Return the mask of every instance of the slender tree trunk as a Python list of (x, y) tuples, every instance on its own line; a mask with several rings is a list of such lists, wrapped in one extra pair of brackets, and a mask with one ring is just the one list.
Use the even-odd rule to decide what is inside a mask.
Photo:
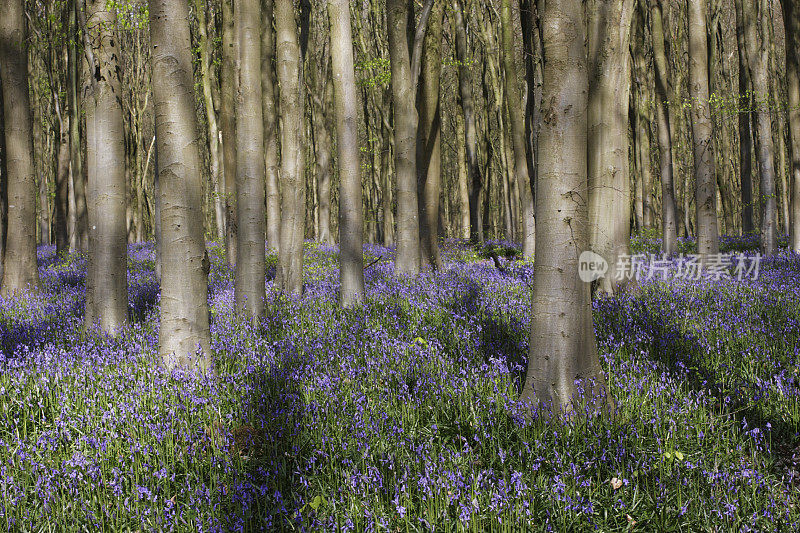
[(393, 205), (394, 196), (393, 183), (391, 176), (392, 146), (391, 132), (382, 120), (381, 125), (382, 138), (381, 161), (381, 176), (382, 180), (381, 184), (382, 192), (381, 200), (382, 204), (384, 233), (383, 238), (383, 245), (387, 247), (393, 247), (395, 244), (395, 227)]
[(514, 172), (522, 208), (521, 216), (522, 220), (522, 234), (523, 254), (526, 259), (533, 260), (535, 249), (535, 222), (533, 186), (528, 170), (528, 144), (525, 131), (525, 109), (522, 103), (520, 90), (517, 75), (518, 70), (516, 66), (515, 57), (514, 31), (512, 27), (511, 0), (502, 0), (501, 13), (503, 60), (506, 102), (508, 106), (514, 157)]
[(416, 183), (416, 134), (418, 123), (418, 115), (415, 106), (415, 90), (411, 65), (411, 56), (408, 39), (409, 33), (409, 13), (413, 8), (413, 2), (409, 0), (387, 0), (388, 33), (394, 113), (395, 161), (395, 171), (397, 186), (397, 249), (395, 261), (395, 269), (398, 274), (415, 276), (419, 273), (420, 265), (418, 203)]
[[(0, 283), (3, 279), (8, 221), (7, 219), (8, 209), (8, 184), (7, 161), (7, 153), (5, 143), (4, 109), (3, 96), (2, 77), (0, 75)], [(2, 48), (0, 48), (0, 53), (2, 53)]]
[(128, 309), (127, 271), (126, 191), (124, 122), (123, 117), (118, 43), (114, 33), (115, 15), (102, 0), (87, 0), (87, 21), (89, 49), (92, 58), (86, 102), (89, 229), (89, 263), (87, 274), (85, 322), (88, 328), (97, 323), (103, 331), (114, 333), (126, 322)]
[(697, 244), (698, 253), (705, 258), (708, 254), (717, 254), (719, 250), (718, 228), (716, 202), (717, 192), (712, 144), (712, 131), (709, 100), (709, 77), (707, 43), (706, 10), (706, 0), (689, 0), (689, 93), (692, 100), (691, 107), (695, 184), (695, 197)]
[(340, 298), (342, 307), (351, 307), (361, 304), (364, 299), (363, 248), (363, 221), (359, 147), (358, 142), (358, 101), (355, 77), (349, 4), (347, 0), (328, 0), (328, 11), (330, 23), (331, 53), (335, 99), (334, 111), (335, 115), (340, 183), (339, 207), (340, 275), (341, 289)]
[(634, 93), (635, 109), (635, 150), (637, 194), (636, 210), (638, 230), (649, 229), (653, 226), (655, 215), (653, 204), (651, 162), (651, 132), (650, 125), (653, 119), (651, 104), (652, 94), (650, 90), (652, 70), (648, 68), (645, 45), (646, 35), (646, 22), (648, 7), (644, 1), (638, 0), (636, 8), (637, 17), (635, 23), (638, 34), (634, 37), (632, 49), (634, 65), (634, 75), (636, 82), (636, 89)]
[[(317, 88), (317, 95), (311, 95), (312, 102), (311, 111), (312, 118), (316, 170), (315, 175), (317, 183), (315, 190), (318, 202), (317, 221), (318, 230), (317, 234), (319, 242), (332, 244), (334, 240), (331, 230), (331, 201), (332, 149), (331, 135), (327, 117), (333, 106), (333, 89), (328, 79), (319, 79), (319, 75), (315, 72), (309, 72), (309, 77), (313, 81), (312, 86)], [(316, 69), (312, 55), (309, 59), (309, 69), (312, 71)]]
[(483, 233), (480, 206), (481, 193), (483, 186), (483, 179), (478, 158), (478, 146), (474, 99), (471, 78), (473, 67), (471, 60), (472, 54), (468, 49), (466, 27), (463, 8), (461, 0), (452, 0), (454, 18), (456, 49), (458, 64), (459, 95), (464, 115), (466, 144), (466, 150), (469, 186), (470, 241), (477, 242), (483, 242)]
[(786, 41), (785, 46), (786, 64), (787, 91), (789, 110), (788, 114), (791, 150), (790, 205), (790, 248), (796, 253), (800, 253), (800, 3), (794, 2), (782, 2)]
[(740, 164), (742, 215), (742, 233), (747, 234), (752, 233), (754, 229), (753, 220), (752, 176), (752, 145), (751, 120), (752, 94), (750, 68), (748, 63), (745, 30), (747, 24), (746, 17), (743, 7), (743, 0), (735, 0), (736, 18), (736, 32), (738, 49), (739, 73), (739, 112)]
[(276, 105), (276, 83), (273, 63), (275, 59), (275, 33), (273, 27), (274, 0), (264, 0), (262, 18), (261, 53), (262, 111), (264, 123), (264, 130), (266, 178), (266, 235), (268, 248), (274, 252), (278, 251), (280, 240), (280, 203), (278, 147), (278, 121)]
[(217, 237), (222, 244), (225, 238), (225, 211), (224, 198), (219, 197), (219, 192), (223, 192), (224, 188), (221, 182), (223, 178), (222, 165), (224, 158), (223, 149), (220, 136), (220, 131), (217, 121), (217, 113), (212, 86), (214, 82), (212, 68), (211, 49), (212, 45), (209, 41), (206, 14), (206, 2), (195, 0), (194, 5), (198, 20), (200, 56), (200, 64), (203, 100), (207, 119), (207, 131), (209, 146), (210, 170), (212, 185), (216, 194), (214, 199), (215, 211), (215, 219), (217, 231)]
[[(168, 372), (177, 367), (198, 368), (204, 372), (211, 372), (211, 358), (207, 280), (208, 268), (204, 239), (203, 184), (199, 152), (199, 138), (195, 107), (188, 3), (181, 0), (149, 0), (150, 27), (152, 44), (153, 92), (158, 145), (161, 207), (161, 222), (162, 258), (159, 351)], [(213, 106), (207, 111), (212, 116)]]
[(79, 42), (80, 30), (77, 20), (78, 0), (71, 0), (70, 11), (70, 28), (74, 37), (69, 45), (68, 60), (68, 93), (70, 120), (70, 150), (71, 170), (75, 201), (75, 251), (86, 252), (88, 248), (88, 225), (85, 189), (83, 152), (81, 146), (80, 126), (81, 122), (81, 103), (79, 91), (79, 80), (81, 76), (81, 66)]
[(282, 198), (279, 263), (276, 281), (280, 290), (287, 293), (298, 294), (302, 292), (303, 243), (305, 230), (305, 208), (306, 202), (304, 136), (304, 105), (301, 86), (302, 67), (293, 0), (275, 0), (275, 18), (277, 38), (276, 54), (277, 76), (280, 86), (280, 107), (282, 120), (281, 137), (281, 160)]
[(440, 271), (442, 262), (438, 239), (438, 227), (440, 208), (441, 180), (441, 108), (440, 93), (442, 32), (444, 11), (444, 0), (436, 0), (433, 4), (424, 41), (421, 63), (422, 71), (419, 81), (417, 108), (419, 112), (419, 120), (416, 143), (416, 163), (419, 216), (420, 256), (421, 267)]
[(580, 253), (588, 247), (587, 172), (587, 142), (588, 74), (581, 0), (547, 0), (542, 19), (544, 55), (543, 118), (540, 136), (539, 179), (536, 197), (537, 207), (537, 235), (529, 360), (521, 400), (552, 408), (554, 412), (580, 412), (584, 405), (594, 401), (594, 409), (602, 408), (605, 401), (605, 379), (600, 366), (592, 320), (590, 285), (581, 281), (578, 275)]
[[(455, 110), (455, 115), (456, 153), (458, 169), (458, 181), (459, 233), (460, 239), (469, 240), (470, 236), (469, 185), (468, 178), (469, 174), (466, 156), (466, 141), (463, 108)], [(459, 100), (457, 107), (461, 108)]]
[(662, 251), (666, 254), (677, 254), (677, 216), (675, 202), (673, 175), (672, 140), (670, 115), (668, 105), (669, 98), (668, 91), (668, 70), (664, 45), (663, 12), (664, 0), (649, 1), (650, 8), (654, 58), (655, 76), (657, 123), (657, 130), (660, 152), (660, 166), (662, 197)]
[[(749, 5), (750, 12), (745, 15), (745, 41), (753, 80), (756, 126), (755, 136), (760, 180), (761, 230), (761, 250), (764, 255), (774, 255), (777, 251), (777, 210), (774, 161), (773, 154), (772, 126), (769, 107), (770, 90), (768, 72), (769, 35), (768, 30), (768, 11), (767, 0), (759, 0)], [(761, 32), (757, 27), (760, 20)]]
[(265, 256), (265, 173), (261, 73), (261, 0), (240, 0), (238, 7), (239, 53), (239, 97), (236, 107), (237, 174), (236, 185), (236, 200), (237, 252), (235, 268), (235, 303), (237, 311), (255, 321), (263, 319), (265, 313), (264, 286), (266, 273)]
[(590, 71), (589, 84), (589, 205), (591, 249), (608, 261), (609, 271), (600, 281), (598, 289), (610, 294), (622, 287), (626, 279), (617, 273), (618, 258), (629, 254), (631, 198), (628, 151), (629, 99), (631, 80), (631, 69), (629, 47), (631, 27), (635, 0), (589, 0), (589, 59)]
[(59, 110), (58, 129), (58, 135), (56, 139), (56, 169), (55, 222), (56, 251), (58, 256), (65, 256), (69, 251), (68, 217), (70, 152), (69, 121)]
[(222, 0), (222, 61), (220, 74), (221, 80), (221, 91), (220, 120), (223, 154), (223, 170), (225, 205), (226, 214), (225, 218), (226, 240), (225, 244), (226, 258), (229, 265), (233, 267), (237, 257), (237, 228), (236, 224), (237, 212), (235, 203), (237, 198), (236, 183), (237, 170), (236, 123), (236, 111), (235, 107), (238, 90), (238, 76), (237, 67), (238, 49), (234, 9), (234, 0)]

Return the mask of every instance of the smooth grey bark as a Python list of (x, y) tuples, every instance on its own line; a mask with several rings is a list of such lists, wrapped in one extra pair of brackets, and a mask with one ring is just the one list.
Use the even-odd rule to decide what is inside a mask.
[(600, 366), (592, 320), (590, 285), (581, 281), (578, 275), (579, 256), (588, 245), (587, 162), (588, 78), (584, 20), (580, 0), (547, 0), (542, 16), (544, 58), (542, 122), (539, 139), (539, 170), (536, 200), (537, 226), (529, 359), (521, 399), (536, 407), (552, 408), (553, 412), (580, 412), (585, 405), (600, 411), (606, 404), (606, 382)]
[(340, 182), (339, 207), (340, 274), (341, 289), (340, 300), (342, 307), (351, 307), (361, 304), (364, 300), (363, 245), (363, 217), (359, 146), (358, 141), (358, 94), (356, 86), (352, 43), (353, 43), (348, 0), (329, 0), (328, 7), (330, 30), (333, 85), (335, 101), (334, 109)]
[(420, 267), (435, 270), (442, 269), (442, 260), (439, 245), (439, 226), (441, 183), (441, 101), (440, 96), (442, 35), (444, 11), (444, 0), (434, 0), (428, 21), (428, 28), (423, 41), (417, 103), (419, 115), (416, 143), (416, 162), (420, 244)]
[(621, 289), (627, 279), (617, 275), (618, 258), (629, 254), (631, 201), (628, 152), (629, 100), (631, 81), (631, 64), (629, 46), (635, 0), (590, 0), (587, 8), (589, 15), (589, 107), (588, 124), (589, 144), (588, 148), (590, 243), (592, 250), (605, 258), (609, 265), (607, 275), (599, 280), (598, 291), (612, 293)]
[(261, 0), (239, 0), (237, 25), (239, 32), (239, 98), (237, 102), (236, 125), (236, 217), (237, 235), (235, 277), (235, 305), (238, 312), (255, 321), (263, 320), (265, 313), (264, 297), (266, 269), (265, 258), (265, 171), (261, 73)]
[(125, 171), (125, 136), (123, 115), (118, 41), (114, 32), (116, 17), (103, 0), (88, 0), (87, 5), (87, 37), (91, 61), (89, 74), (90, 82), (86, 91), (87, 162), (88, 168), (87, 202), (89, 211), (89, 264), (87, 270), (85, 323), (88, 328), (96, 324), (105, 332), (116, 333), (127, 319), (128, 305), (127, 278), (127, 242), (126, 209), (127, 186)]
[(458, 63), (458, 73), (459, 95), (464, 117), (469, 191), (468, 196), (469, 202), (470, 240), (474, 242), (483, 242), (483, 231), (480, 207), (483, 185), (483, 178), (478, 157), (478, 141), (476, 124), (475, 107), (471, 76), (472, 72), (471, 59), (472, 55), (468, 49), (467, 39), (466, 24), (461, 0), (453, 0), (452, 4), (454, 19), (456, 52)]
[(237, 197), (236, 186), (237, 164), (236, 129), (236, 101), (238, 90), (238, 74), (236, 65), (238, 56), (238, 38), (236, 31), (234, 0), (222, 0), (222, 14), (221, 59), (220, 80), (221, 84), (220, 107), (220, 126), (222, 139), (223, 157), (223, 171), (225, 206), (225, 222), (226, 238), (225, 242), (226, 260), (230, 266), (234, 268), (237, 255), (237, 228), (236, 224), (237, 212), (235, 203)]
[(672, 139), (670, 116), (668, 106), (669, 99), (668, 88), (668, 69), (666, 59), (663, 23), (663, 12), (664, 0), (650, 1), (651, 27), (651, 35), (653, 42), (656, 100), (657, 127), (662, 195), (662, 251), (666, 254), (677, 254), (677, 217), (675, 201), (673, 174)]
[(275, 33), (273, 27), (274, 0), (264, 0), (262, 9), (261, 60), (262, 106), (264, 143), (264, 152), (266, 172), (266, 233), (267, 245), (270, 251), (277, 252), (279, 247), (280, 239), (280, 200), (279, 177), (278, 141), (278, 122), (276, 104), (276, 83), (273, 63), (275, 59)]
[(691, 99), (691, 125), (694, 161), (697, 250), (702, 257), (719, 252), (718, 226), (716, 205), (717, 201), (717, 192), (712, 140), (712, 129), (709, 100), (709, 80), (706, 15), (707, 11), (707, 0), (690, 0), (688, 4), (689, 66), (689, 92)]
[[(745, 40), (754, 93), (753, 98), (756, 130), (755, 141), (760, 182), (761, 228), (761, 250), (764, 255), (774, 255), (777, 251), (777, 215), (776, 180), (773, 155), (772, 125), (768, 101), (770, 97), (769, 76), (768, 70), (769, 66), (769, 13), (767, 0), (755, 0), (746, 8), (750, 12), (745, 14)], [(759, 31), (759, 21), (761, 26)]]
[(4, 113), (2, 78), (0, 75), (0, 282), (2, 282), (4, 269), (4, 261), (7, 232), (8, 194), (8, 177), (6, 165), (7, 155), (5, 144)]
[(195, 108), (189, 12), (188, 2), (181, 0), (149, 0), (150, 31), (152, 44), (153, 94), (158, 147), (161, 208), (161, 282), (159, 352), (168, 372), (178, 367), (211, 372), (211, 344), (209, 318), (206, 254), (204, 236), (203, 186), (199, 149), (199, 137)]
[(7, 231), (2, 282), (0, 286), (0, 292), (4, 297), (26, 289), (37, 290), (39, 283), (36, 252), (36, 234), (35, 229), (36, 211), (35, 201), (36, 197), (32, 119), (28, 83), (27, 30), (24, 17), (24, 6), (22, 0), (1, 0), (0, 5), (0, 77), (2, 81), (5, 142), (5, 169), (7, 173)]
[[(308, 61), (308, 84), (313, 88), (309, 93), (311, 108), (311, 122), (313, 126), (311, 130), (315, 155), (315, 167), (317, 210), (315, 220), (317, 232), (315, 233), (319, 242), (333, 245), (334, 240), (331, 230), (331, 185), (333, 158), (332, 153), (332, 136), (329, 118), (333, 105), (333, 88), (329, 78), (329, 69), (316, 64), (316, 54), (310, 54)], [(327, 68), (328, 58), (328, 53), (323, 53), (325, 63)]]
[(525, 123), (525, 109), (521, 101), (521, 97), (514, 54), (515, 48), (511, 11), (511, 0), (502, 0), (501, 11), (503, 62), (506, 102), (508, 106), (514, 162), (513, 166), (522, 207), (522, 233), (523, 255), (527, 260), (533, 260), (535, 251), (535, 210), (531, 176), (529, 175), (528, 152), (529, 144), (526, 140)]
[[(69, 118), (62, 113), (59, 102), (54, 102), (57, 110), (57, 119), (58, 129), (55, 141), (56, 146), (55, 153), (55, 166), (56, 170), (55, 181), (56, 188), (54, 201), (55, 205), (55, 226), (56, 252), (58, 256), (65, 256), (69, 251), (68, 217), (70, 152)], [(57, 95), (54, 100), (58, 99)]]
[(293, 0), (276, 0), (275, 7), (277, 78), (280, 84), (280, 108), (282, 121), (281, 134), (281, 167), (282, 193), (280, 243), (279, 259), (276, 280), (278, 288), (285, 293), (302, 294), (303, 243), (305, 230), (305, 211), (306, 197), (304, 139), (304, 104), (301, 85), (302, 67)]
[(413, 8), (413, 0), (387, 0), (386, 8), (387, 12), (389, 51), (391, 68), (391, 83), (394, 109), (395, 169), (397, 188), (397, 221), (395, 269), (397, 274), (414, 276), (419, 273), (420, 267), (418, 200), (416, 182), (416, 133), (418, 125), (418, 116), (415, 104), (415, 90), (411, 66), (411, 56), (408, 37), (409, 33), (409, 14)]
[(800, 253), (800, 2), (782, 2), (786, 41), (785, 47), (786, 63), (787, 92), (789, 107), (788, 119), (789, 125), (791, 152), (790, 203), (790, 248), (796, 253)]
[(739, 124), (739, 148), (741, 191), (742, 213), (742, 233), (747, 234), (752, 233), (754, 229), (753, 220), (752, 178), (752, 148), (753, 140), (751, 126), (752, 91), (750, 69), (748, 61), (745, 35), (746, 19), (746, 14), (743, 7), (743, 0), (735, 0), (736, 22), (736, 32), (738, 53), (739, 110), (738, 116)]

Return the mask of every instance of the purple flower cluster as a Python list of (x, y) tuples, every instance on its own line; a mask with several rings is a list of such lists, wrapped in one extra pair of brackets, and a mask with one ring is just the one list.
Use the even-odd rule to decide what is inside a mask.
[(82, 329), (84, 258), (75, 255), (57, 262), (52, 248), (40, 248), (41, 292), (0, 301), (0, 526), (23, 531), (35, 524), (52, 529), (207, 531), (380, 531), (512, 530), (624, 530), (634, 521), (644, 529), (787, 531), (799, 528), (798, 471), (791, 459), (800, 441), (798, 354), (800, 350), (800, 258), (787, 254), (763, 262), (759, 280), (644, 281), (637, 292), (595, 302), (595, 323), (603, 364), (616, 405), (615, 415), (558, 424), (541, 419), (523, 423), (516, 400), (527, 359), (533, 265), (506, 260), (502, 272), (464, 242), (445, 242), (445, 269), (411, 279), (393, 276), (393, 249), (365, 245), (366, 269), (367, 305), (350, 311), (338, 308), (338, 248), (306, 243), (303, 297), (280, 296), (273, 289), (274, 268), (265, 279), (266, 321), (256, 325), (234, 319), (232, 274), (218, 245), (209, 245), (212, 267), (209, 280), (215, 377), (164, 373), (157, 356), (159, 298), (151, 244), (129, 247), (130, 324), (115, 338)]

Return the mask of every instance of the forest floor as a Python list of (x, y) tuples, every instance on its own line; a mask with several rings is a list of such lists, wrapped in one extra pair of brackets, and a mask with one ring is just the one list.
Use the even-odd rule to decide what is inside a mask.
[[(0, 301), (0, 527), (9, 530), (174, 531), (437, 531), (544, 530), (567, 531), (798, 531), (800, 525), (800, 257), (787, 253), (761, 263), (758, 279), (643, 280), (637, 293), (595, 301), (594, 316), (602, 363), (617, 410), (613, 416), (584, 418), (563, 425), (522, 418), (516, 400), (527, 357), (533, 265), (508, 260), (502, 271), (462, 242), (447, 242), (445, 269), (413, 280), (394, 277), (390, 249), (366, 246), (367, 264), (381, 255), (386, 259), (366, 269), (368, 301), (363, 308), (346, 312), (337, 307), (338, 276), (336, 248), (306, 243), (305, 294), (300, 300), (280, 296), (272, 289), (276, 258), (272, 256), (266, 284), (267, 318), (258, 328), (233, 320), (233, 279), (217, 245), (211, 245), (210, 299), (216, 377), (164, 374), (157, 357), (158, 295), (152, 244), (129, 248), (130, 325), (115, 339), (83, 328), (85, 257), (55, 258), (52, 246), (39, 249), (42, 293)], [(758, 243), (748, 238), (727, 238), (726, 250), (749, 251)], [(635, 251), (656, 251), (658, 240), (637, 238)]]

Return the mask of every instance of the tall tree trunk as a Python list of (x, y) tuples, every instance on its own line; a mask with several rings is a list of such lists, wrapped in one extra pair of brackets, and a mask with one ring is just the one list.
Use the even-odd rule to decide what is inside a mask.
[(220, 123), (222, 137), (224, 193), (226, 214), (225, 219), (226, 239), (225, 243), (226, 259), (229, 265), (233, 267), (237, 257), (237, 228), (236, 224), (237, 212), (235, 203), (237, 197), (236, 186), (237, 164), (236, 130), (236, 111), (235, 107), (238, 90), (238, 73), (237, 68), (238, 48), (234, 8), (234, 0), (222, 0), (222, 59), (220, 75), (221, 85)]
[(56, 141), (56, 157), (55, 166), (56, 170), (55, 219), (56, 252), (58, 256), (65, 256), (69, 251), (68, 217), (70, 150), (69, 123), (68, 118), (62, 114), (59, 108), (58, 114), (58, 129)]
[(753, 232), (752, 166), (752, 141), (751, 123), (752, 93), (750, 67), (748, 60), (745, 34), (747, 22), (742, 0), (735, 0), (736, 20), (736, 31), (738, 51), (739, 73), (739, 111), (738, 116), (739, 122), (741, 191), (742, 213), (742, 233), (748, 234)]
[(463, 112), (459, 100), (455, 114), (456, 151), (458, 170), (458, 188), (459, 222), (459, 238), (466, 240), (470, 239), (469, 183), (468, 178), (469, 174), (466, 155), (466, 145), (465, 126)]
[(331, 200), (332, 150), (331, 134), (327, 116), (329, 115), (333, 106), (333, 89), (325, 71), (324, 77), (315, 72), (313, 53), (309, 58), (309, 78), (311, 78), (311, 86), (316, 88), (316, 94), (311, 95), (312, 104), (311, 109), (315, 154), (316, 178), (317, 184), (315, 191), (318, 202), (318, 208), (316, 220), (318, 221), (318, 230), (317, 234), (319, 242), (332, 244), (334, 240), (331, 230)]
[(382, 204), (384, 233), (383, 238), (383, 245), (387, 247), (393, 247), (395, 244), (395, 224), (393, 207), (394, 201), (394, 196), (393, 183), (391, 169), (393, 145), (392, 140), (392, 133), (389, 129), (384, 121), (381, 121), (381, 135), (382, 139), (381, 158), (381, 176), (382, 180), (381, 185), (382, 190), (381, 200)]
[(279, 263), (276, 281), (280, 290), (287, 293), (298, 294), (302, 292), (303, 243), (305, 230), (305, 207), (306, 201), (304, 135), (304, 105), (301, 86), (302, 67), (293, 0), (275, 0), (275, 18), (277, 38), (276, 52), (277, 75), (280, 86), (280, 107), (282, 120), (281, 137), (281, 160), (282, 198)]
[(620, 289), (626, 280), (617, 271), (618, 257), (629, 254), (631, 197), (628, 153), (629, 99), (631, 80), (631, 70), (629, 46), (635, 0), (589, 0), (589, 61), (590, 69), (589, 84), (589, 143), (588, 152), (590, 237), (591, 249), (608, 261), (609, 269), (605, 277), (601, 278), (598, 289), (608, 294)]
[(790, 248), (796, 253), (800, 253), (800, 3), (794, 2), (782, 2), (786, 41), (785, 45), (787, 90), (789, 109), (788, 117), (789, 123), (791, 152), (790, 203)]
[(237, 235), (235, 275), (235, 303), (237, 311), (255, 321), (263, 319), (265, 313), (264, 286), (266, 273), (265, 254), (265, 173), (261, 73), (261, 0), (240, 0), (238, 5), (239, 55), (239, 98), (237, 103), (236, 124), (237, 157), (236, 164), (236, 217)]
[(81, 146), (80, 126), (81, 122), (81, 103), (79, 91), (79, 81), (81, 77), (81, 66), (79, 42), (80, 29), (77, 20), (78, 0), (71, 0), (70, 9), (70, 27), (74, 37), (69, 44), (68, 61), (68, 94), (70, 121), (70, 156), (71, 164), (70, 168), (75, 200), (75, 251), (86, 252), (88, 248), (88, 225), (85, 189), (83, 152)]
[(444, 10), (444, 0), (436, 0), (433, 4), (424, 41), (421, 63), (422, 72), (419, 81), (419, 88), (417, 104), (419, 115), (416, 144), (416, 164), (419, 217), (420, 257), (421, 267), (437, 270), (442, 269), (442, 262), (438, 239), (438, 227), (440, 208), (441, 180), (441, 104), (440, 99), (442, 34)]
[[(168, 372), (177, 367), (198, 368), (205, 373), (211, 371), (210, 335), (207, 280), (208, 268), (204, 237), (203, 184), (199, 152), (199, 138), (195, 107), (188, 3), (182, 0), (149, 0), (150, 27), (152, 44), (153, 91), (159, 160), (161, 211), (161, 238), (163, 242), (162, 257), (159, 351)], [(208, 111), (213, 115), (213, 105)]]
[(474, 242), (483, 242), (482, 220), (480, 214), (480, 204), (483, 181), (478, 156), (478, 145), (474, 99), (471, 76), (473, 71), (471, 60), (472, 55), (468, 49), (466, 24), (461, 0), (453, 0), (453, 7), (458, 74), (459, 94), (464, 115), (469, 192), (470, 239)]
[(275, 33), (273, 27), (274, 0), (264, 0), (262, 18), (261, 51), (262, 111), (264, 124), (263, 128), (265, 145), (264, 152), (266, 171), (266, 235), (268, 248), (274, 252), (278, 251), (280, 240), (280, 201), (278, 147), (278, 122), (276, 104), (276, 84), (273, 63), (275, 59)]
[(387, 0), (388, 37), (391, 67), (391, 81), (394, 111), (395, 171), (397, 186), (397, 250), (395, 260), (395, 269), (398, 274), (416, 276), (420, 271), (418, 202), (416, 183), (416, 134), (418, 123), (418, 115), (415, 106), (415, 89), (412, 78), (411, 57), (408, 40), (409, 30), (409, 14), (413, 7), (412, 0)]
[(668, 103), (669, 99), (668, 88), (668, 70), (664, 43), (663, 14), (664, 0), (649, 1), (650, 8), (655, 72), (655, 82), (657, 106), (657, 130), (660, 152), (660, 167), (662, 195), (662, 251), (666, 254), (677, 254), (677, 217), (674, 192), (671, 124)]
[(335, 99), (334, 111), (335, 115), (340, 183), (339, 206), (340, 274), (341, 290), (340, 299), (342, 307), (352, 307), (364, 302), (363, 245), (363, 220), (359, 146), (358, 141), (358, 106), (353, 54), (349, 4), (348, 0), (328, 0), (328, 11), (330, 23), (331, 53)]
[(501, 9), (503, 64), (505, 79), (505, 94), (508, 107), (514, 158), (514, 172), (522, 208), (521, 216), (522, 220), (522, 234), (523, 256), (527, 259), (533, 260), (535, 249), (535, 221), (533, 189), (528, 164), (528, 144), (526, 140), (525, 123), (525, 109), (522, 103), (520, 90), (517, 75), (518, 70), (516, 66), (515, 55), (514, 31), (512, 25), (511, 0), (502, 0)]
[(651, 132), (650, 125), (653, 119), (651, 106), (652, 98), (650, 89), (652, 77), (652, 70), (648, 69), (645, 44), (646, 36), (646, 23), (648, 8), (645, 2), (638, 0), (636, 8), (637, 17), (635, 22), (637, 33), (632, 44), (632, 50), (634, 65), (634, 77), (636, 81), (636, 90), (634, 94), (635, 110), (635, 152), (637, 188), (637, 200), (636, 209), (638, 230), (649, 229), (653, 226), (655, 215), (653, 204), (651, 162)]
[(212, 43), (209, 42), (206, 12), (207, 6), (205, 1), (195, 0), (194, 5), (198, 20), (199, 39), (203, 102), (206, 110), (208, 143), (211, 179), (215, 194), (214, 204), (217, 235), (220, 243), (224, 243), (225, 235), (225, 213), (224, 196), (220, 197), (220, 192), (224, 192), (224, 186), (221, 182), (223, 178), (222, 163), (224, 156), (217, 119), (217, 112), (214, 99), (211, 51)]
[[(8, 222), (7, 218), (8, 210), (8, 184), (7, 161), (7, 153), (5, 143), (4, 109), (3, 98), (2, 76), (0, 76), (0, 284), (3, 279), (6, 242)], [(0, 48), (0, 53), (2, 53), (2, 48)]]
[(89, 229), (89, 264), (87, 272), (85, 324), (90, 327), (97, 323), (103, 331), (114, 333), (126, 322), (128, 307), (127, 274), (126, 187), (125, 164), (125, 136), (122, 105), (120, 56), (114, 31), (115, 15), (102, 0), (87, 0), (87, 28), (91, 64), (86, 103)]
[(698, 253), (705, 258), (708, 254), (717, 254), (719, 250), (717, 211), (716, 207), (717, 193), (712, 143), (712, 131), (709, 100), (709, 80), (706, 15), (706, 0), (690, 0), (688, 5), (689, 29), (689, 93), (692, 100), (691, 111), (695, 182), (695, 198), (697, 245)]
[(536, 197), (537, 233), (529, 360), (521, 400), (552, 408), (554, 412), (581, 412), (582, 407), (592, 401), (599, 402), (593, 407), (600, 408), (605, 401), (605, 379), (600, 366), (592, 320), (590, 285), (578, 278), (579, 254), (588, 247), (587, 174), (587, 139), (588, 75), (583, 14), (580, 0), (547, 0), (542, 19), (544, 55), (543, 118), (540, 135), (539, 178)]
[[(773, 150), (772, 127), (769, 106), (770, 90), (768, 72), (769, 37), (768, 28), (769, 22), (767, 0), (759, 0), (748, 6), (749, 12), (745, 14), (745, 40), (753, 83), (756, 125), (755, 135), (760, 182), (761, 228), (761, 248), (763, 255), (774, 255), (777, 251), (777, 209)], [(757, 27), (760, 21), (762, 27), (760, 32)]]

